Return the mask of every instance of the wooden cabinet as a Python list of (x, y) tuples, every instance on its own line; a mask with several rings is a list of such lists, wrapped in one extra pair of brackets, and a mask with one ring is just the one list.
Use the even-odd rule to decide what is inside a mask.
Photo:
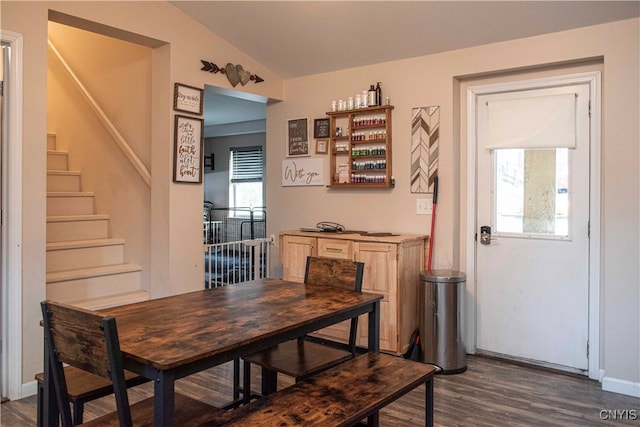
[(281, 255), (283, 262), (283, 278), (296, 282), (304, 283), (306, 264), (306, 260), (308, 256), (316, 256), (317, 239), (315, 237), (295, 236), (280, 236), (281, 246)]
[(386, 188), (393, 187), (392, 168), (392, 111), (394, 107), (389, 105), (352, 110), (332, 112), (327, 113), (330, 119), (330, 188)]
[[(428, 238), (424, 235), (403, 234), (388, 236), (381, 236), (353, 234), (322, 234), (297, 231), (287, 231), (280, 234), (280, 254), (283, 265), (283, 279), (303, 282), (306, 256), (313, 255), (356, 260), (364, 263), (363, 291), (384, 295), (381, 304), (380, 347), (382, 351), (398, 354), (404, 353), (408, 347), (411, 333), (418, 327), (418, 289), (421, 271), (425, 269), (425, 256)], [(317, 336), (346, 343), (349, 329), (348, 321), (317, 332)], [(358, 327), (358, 346), (367, 347), (367, 316), (360, 316)]]

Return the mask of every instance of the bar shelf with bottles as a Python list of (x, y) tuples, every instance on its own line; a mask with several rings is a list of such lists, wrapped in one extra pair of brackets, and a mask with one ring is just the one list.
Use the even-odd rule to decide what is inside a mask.
[(389, 105), (383, 105), (347, 110), (326, 112), (330, 119), (330, 172), (331, 182), (328, 188), (392, 188), (394, 184), (392, 174), (392, 127), (391, 122), (393, 106)]

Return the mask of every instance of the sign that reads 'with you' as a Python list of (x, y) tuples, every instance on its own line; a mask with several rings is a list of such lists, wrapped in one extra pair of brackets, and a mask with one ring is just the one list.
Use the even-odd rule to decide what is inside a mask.
[(323, 159), (315, 159), (311, 158), (299, 159), (289, 159), (283, 160), (282, 167), (282, 186), (320, 186), (324, 185), (323, 168)]

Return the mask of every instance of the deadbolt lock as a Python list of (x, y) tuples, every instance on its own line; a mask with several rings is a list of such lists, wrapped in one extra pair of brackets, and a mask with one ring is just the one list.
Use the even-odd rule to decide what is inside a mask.
[(491, 227), (489, 226), (481, 226), (480, 231), (481, 231), (480, 236), (480, 243), (484, 245), (489, 245), (491, 242)]

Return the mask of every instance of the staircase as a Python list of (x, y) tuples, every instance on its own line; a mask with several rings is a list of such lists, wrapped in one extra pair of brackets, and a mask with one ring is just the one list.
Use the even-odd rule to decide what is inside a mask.
[(149, 293), (140, 289), (141, 285), (141, 266), (125, 262), (125, 240), (109, 237), (109, 215), (95, 214), (94, 193), (81, 191), (81, 172), (68, 170), (68, 153), (56, 150), (56, 134), (47, 134), (47, 199), (46, 298), (93, 310), (145, 300), (149, 299)]

